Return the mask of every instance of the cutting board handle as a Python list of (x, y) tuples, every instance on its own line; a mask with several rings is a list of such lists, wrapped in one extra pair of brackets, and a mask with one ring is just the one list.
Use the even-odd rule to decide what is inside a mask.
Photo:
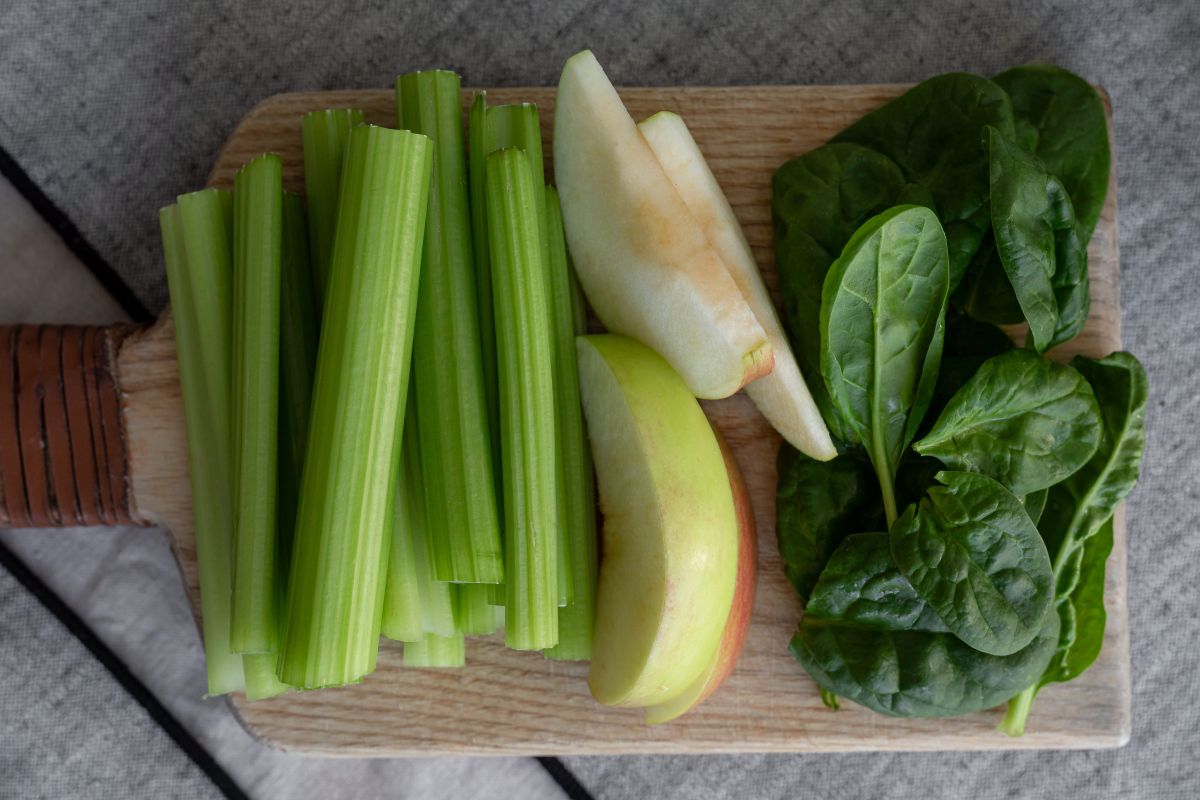
[(134, 511), (129, 476), (129, 463), (121, 392), (114, 367), (120, 342), (139, 327), (130, 325), (107, 327), (85, 326), (21, 325), (0, 327), (0, 527), (50, 527), (149, 524)]

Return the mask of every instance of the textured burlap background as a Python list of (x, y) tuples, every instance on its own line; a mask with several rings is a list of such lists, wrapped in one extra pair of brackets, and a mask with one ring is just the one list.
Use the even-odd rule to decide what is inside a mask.
[[(689, 2), (399, 3), (300, 2), (151, 4), (49, 0), (0, 10), (0, 143), (156, 314), (166, 300), (154, 211), (177, 193), (200, 186), (221, 142), (249, 106), (276, 91), (388, 85), (400, 71), (435, 66), (456, 69), (473, 85), (553, 84), (564, 57), (583, 47), (592, 47), (618, 85), (909, 82), (955, 68), (989, 74), (1032, 59), (1050, 59), (1104, 85), (1113, 97), (1118, 158), (1124, 340), (1148, 367), (1151, 383), (1148, 450), (1141, 485), (1128, 506), (1135, 730), (1129, 747), (1110, 752), (835, 756), (575, 758), (565, 761), (597, 798), (1130, 797), (1200, 797), (1200, 647), (1197, 586), (1200, 575), (1200, 348), (1199, 225), (1200, 13), (1195, 2), (931, 1), (918, 3), (808, 2), (757, 4), (715, 0)], [(14, 779), (45, 787), (72, 787), (36, 771), (88, 769), (88, 759), (128, 759), (133, 771), (153, 753), (132, 740), (116, 750), (88, 746), (52, 759), (10, 737), (35, 736), (52, 743), (105, 723), (107, 701), (68, 691), (71, 663), (88, 670), (87, 654), (58, 642), (41, 645), (0, 626), (0, 795), (26, 796)], [(496, 762), (462, 762), (439, 783), (379, 782), (385, 767), (345, 771), (343, 779), (319, 783), (323, 794), (430, 796), (512, 792), (514, 782), (472, 782), (464, 770), (496, 770)], [(36, 543), (37, 533), (4, 537), (49, 581), (83, 606), (92, 599), (66, 566), (88, 537)], [(153, 620), (125, 624), (121, 606), (92, 611), (104, 636), (135, 658), (138, 646), (123, 629), (155, 630)], [(180, 795), (190, 773), (182, 767), (138, 779), (136, 794)], [(42, 625), (21, 589), (0, 584), (0, 615), (24, 613), (27, 625)], [(38, 275), (27, 270), (0, 288), (10, 309), (21, 304), (11, 293), (37, 298)], [(222, 711), (185, 719), (218, 752)], [(54, 701), (22, 687), (40, 672), (44, 691), (70, 695)], [(219, 759), (260, 759), (240, 746), (227, 745)], [(529, 796), (552, 796), (531, 772)], [(247, 786), (256, 794), (274, 794), (270, 778)], [(319, 777), (322, 764), (305, 761), (302, 773)], [(29, 730), (10, 723), (17, 712), (29, 715)], [(172, 653), (155, 653), (155, 661), (170, 669)], [(161, 624), (186, 624), (166, 615)]]

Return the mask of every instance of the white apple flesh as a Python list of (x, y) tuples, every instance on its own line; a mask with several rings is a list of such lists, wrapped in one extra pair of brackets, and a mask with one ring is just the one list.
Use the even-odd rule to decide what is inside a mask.
[(747, 393), (775, 430), (793, 446), (814, 459), (827, 460), (837, 455), (827, 428), (812, 398), (784, 332), (779, 317), (740, 225), (726, 197), (682, 118), (672, 112), (660, 112), (637, 125), (661, 166), (720, 257), (766, 333), (774, 352), (774, 371), (745, 387)]
[(555, 178), (562, 204), (565, 232), (575, 269), (587, 299), (608, 330), (632, 336), (662, 354), (697, 397), (715, 399), (731, 395), (747, 383), (772, 371), (772, 349), (767, 335), (703, 230), (668, 178), (594, 56), (586, 50), (573, 56), (564, 66), (555, 100), (554, 159)]

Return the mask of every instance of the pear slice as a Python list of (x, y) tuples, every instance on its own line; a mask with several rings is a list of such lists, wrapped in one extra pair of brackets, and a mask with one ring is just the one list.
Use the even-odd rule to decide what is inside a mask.
[(774, 370), (768, 375), (748, 385), (746, 391), (769, 423), (793, 446), (814, 459), (827, 460), (837, 455), (829, 432), (809, 391), (782, 327), (779, 317), (740, 225), (726, 197), (682, 118), (672, 112), (660, 112), (637, 125), (660, 164), (720, 257), (766, 333), (774, 353)]
[(770, 372), (774, 361), (768, 337), (722, 260), (668, 178), (591, 51), (580, 52), (565, 62), (555, 101), (554, 159), (555, 178), (562, 204), (566, 236), (580, 285), (601, 321), (611, 331), (632, 336), (660, 353), (676, 370), (695, 396), (712, 399), (729, 396), (747, 383)]

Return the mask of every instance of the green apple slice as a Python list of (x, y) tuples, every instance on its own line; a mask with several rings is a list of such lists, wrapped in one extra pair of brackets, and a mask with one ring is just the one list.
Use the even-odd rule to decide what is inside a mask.
[(710, 665), (723, 635), (733, 600), (738, 563), (739, 519), (721, 446), (701, 408), (680, 376), (656, 352), (632, 339), (614, 334), (577, 338), (581, 393), (595, 465), (604, 520), (595, 630), (589, 683), (593, 696), (605, 705), (644, 706), (666, 702), (686, 691)]

